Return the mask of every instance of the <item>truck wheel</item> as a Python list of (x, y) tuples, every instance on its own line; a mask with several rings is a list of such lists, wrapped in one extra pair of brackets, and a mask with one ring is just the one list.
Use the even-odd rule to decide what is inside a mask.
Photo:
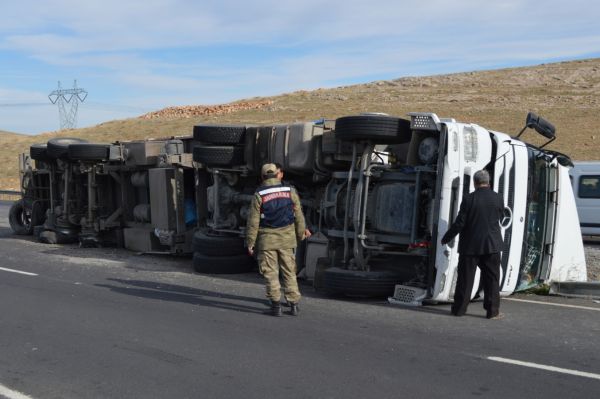
[(359, 116), (350, 116), (337, 118), (335, 128), (335, 137), (339, 139), (352, 141), (357, 140), (371, 140), (378, 143), (389, 144), (393, 144), (406, 143), (410, 141), (412, 134), (410, 127), (410, 121), (395, 117), (379, 115), (361, 115)]
[(33, 225), (31, 222), (31, 213), (27, 212), (24, 204), (24, 200), (21, 199), (14, 202), (10, 208), (9, 213), (9, 223), (14, 233), (18, 235), (31, 235), (33, 232)]
[(394, 291), (395, 285), (401, 283), (402, 279), (400, 274), (396, 272), (388, 270), (370, 271), (356, 271), (343, 269), (336, 267), (323, 270), (323, 290), (327, 293), (333, 295), (343, 295), (353, 297), (383, 297), (393, 295)]
[(47, 153), (50, 158), (55, 159), (62, 159), (67, 158), (69, 145), (76, 144), (87, 143), (87, 141), (82, 139), (76, 138), (56, 138), (50, 139), (47, 143)]
[(244, 164), (244, 146), (215, 146), (197, 145), (193, 151), (193, 157), (194, 161), (202, 163), (209, 166), (231, 166)]
[(236, 125), (196, 125), (193, 129), (193, 134), (194, 140), (204, 143), (222, 145), (231, 145), (243, 143), (245, 138), (246, 130), (246, 126)]
[(72, 160), (81, 160), (100, 161), (104, 161), (108, 160), (109, 154), (110, 144), (82, 143), (76, 143), (68, 146), (68, 158)]
[(193, 255), (193, 266), (195, 271), (199, 273), (212, 274), (233, 274), (244, 273), (252, 271), (255, 265), (254, 259), (247, 255), (215, 256), (209, 256), (196, 252)]
[(31, 159), (42, 161), (48, 161), (49, 159), (47, 152), (47, 145), (46, 143), (42, 143), (40, 144), (34, 144), (30, 146), (30, 155)]
[(246, 249), (244, 245), (244, 239), (238, 236), (222, 235), (212, 232), (206, 227), (195, 232), (193, 236), (192, 243), (193, 251), (209, 256), (218, 256), (241, 255), (246, 254)]

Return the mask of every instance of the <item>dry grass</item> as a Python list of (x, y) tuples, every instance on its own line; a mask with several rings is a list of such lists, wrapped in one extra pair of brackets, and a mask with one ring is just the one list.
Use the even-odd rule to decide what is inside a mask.
[[(548, 118), (557, 128), (557, 140), (548, 147), (563, 152), (578, 160), (600, 159), (600, 58), (519, 68), (402, 79), (311, 91), (301, 91), (268, 98), (273, 104), (260, 109), (248, 109), (222, 115), (213, 115), (199, 118), (163, 119), (145, 119), (137, 118), (107, 122), (94, 127), (32, 136), (28, 136), (0, 133), (0, 161), (3, 167), (0, 173), (0, 187), (18, 189), (17, 154), (27, 150), (32, 143), (45, 142), (50, 138), (59, 136), (80, 137), (98, 142), (191, 134), (193, 125), (200, 123), (269, 123), (313, 120), (322, 117), (331, 118), (363, 112), (382, 112), (402, 116), (412, 111), (435, 112), (441, 117), (451, 117), (460, 121), (476, 123), (491, 129), (516, 134), (522, 127), (528, 110)], [(523, 138), (536, 144), (543, 142), (534, 133), (530, 132)]]

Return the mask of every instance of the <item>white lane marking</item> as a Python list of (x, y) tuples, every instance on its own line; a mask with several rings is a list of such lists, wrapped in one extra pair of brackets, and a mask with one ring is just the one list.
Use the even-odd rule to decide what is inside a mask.
[(488, 360), (521, 366), (539, 369), (566, 374), (589, 378), (596, 379), (600, 380), (600, 374), (591, 373), (587, 372), (544, 365), (530, 362), (526, 362), (522, 361), (499, 357), (487, 357)]
[(1, 397), (5, 397), (9, 399), (33, 399), (33, 398), (22, 393), (17, 391), (12, 390), (4, 385), (0, 384), (0, 395)]
[(38, 276), (38, 274), (21, 271), (7, 268), (0, 267), (0, 271), (1, 270), (9, 272), (17, 273), (32, 276)]
[(589, 310), (596, 311), (600, 311), (600, 308), (588, 307), (584, 306), (572, 305), (562, 304), (552, 303), (537, 301), (520, 299), (510, 298), (503, 298), (502, 300), (514, 301), (521, 302), (531, 303), (545, 305), (562, 307), (573, 308)]

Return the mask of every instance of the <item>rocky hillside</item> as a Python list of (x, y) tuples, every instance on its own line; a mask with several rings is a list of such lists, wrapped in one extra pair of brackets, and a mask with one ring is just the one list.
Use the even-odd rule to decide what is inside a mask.
[(272, 104), (273, 100), (258, 100), (256, 101), (241, 101), (228, 104), (223, 104), (211, 106), (198, 105), (192, 106), (188, 106), (168, 107), (158, 111), (151, 112), (141, 116), (142, 119), (163, 119), (194, 118), (221, 115), (235, 113), (245, 110), (261, 109)]
[[(137, 118), (107, 122), (94, 127), (30, 136), (0, 134), (0, 162), (3, 166), (0, 176), (0, 188), (18, 188), (16, 153), (27, 150), (30, 144), (45, 141), (54, 136), (76, 136), (99, 142), (150, 137), (160, 137), (191, 134), (193, 125), (201, 122), (216, 123), (269, 123), (314, 120), (322, 117), (329, 118), (365, 112), (384, 112), (401, 117), (412, 111), (435, 112), (441, 117), (451, 117), (461, 121), (473, 122), (494, 130), (515, 134), (523, 127), (527, 112), (532, 111), (549, 119), (557, 128), (557, 139), (548, 147), (568, 154), (575, 160), (600, 159), (600, 58), (579, 61), (545, 64), (538, 66), (421, 77), (408, 77), (365, 84), (297, 92), (266, 98), (255, 98), (218, 106), (172, 107)], [(535, 133), (530, 132), (522, 138), (537, 144), (542, 142)]]

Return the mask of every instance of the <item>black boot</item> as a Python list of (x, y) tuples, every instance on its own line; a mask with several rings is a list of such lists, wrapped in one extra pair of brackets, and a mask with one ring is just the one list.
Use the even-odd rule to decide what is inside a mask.
[(274, 316), (278, 317), (282, 316), (282, 314), (280, 302), (271, 301), (271, 315)]
[(297, 316), (299, 313), (299, 307), (297, 303), (294, 303), (290, 302), (290, 314), (294, 316)]

